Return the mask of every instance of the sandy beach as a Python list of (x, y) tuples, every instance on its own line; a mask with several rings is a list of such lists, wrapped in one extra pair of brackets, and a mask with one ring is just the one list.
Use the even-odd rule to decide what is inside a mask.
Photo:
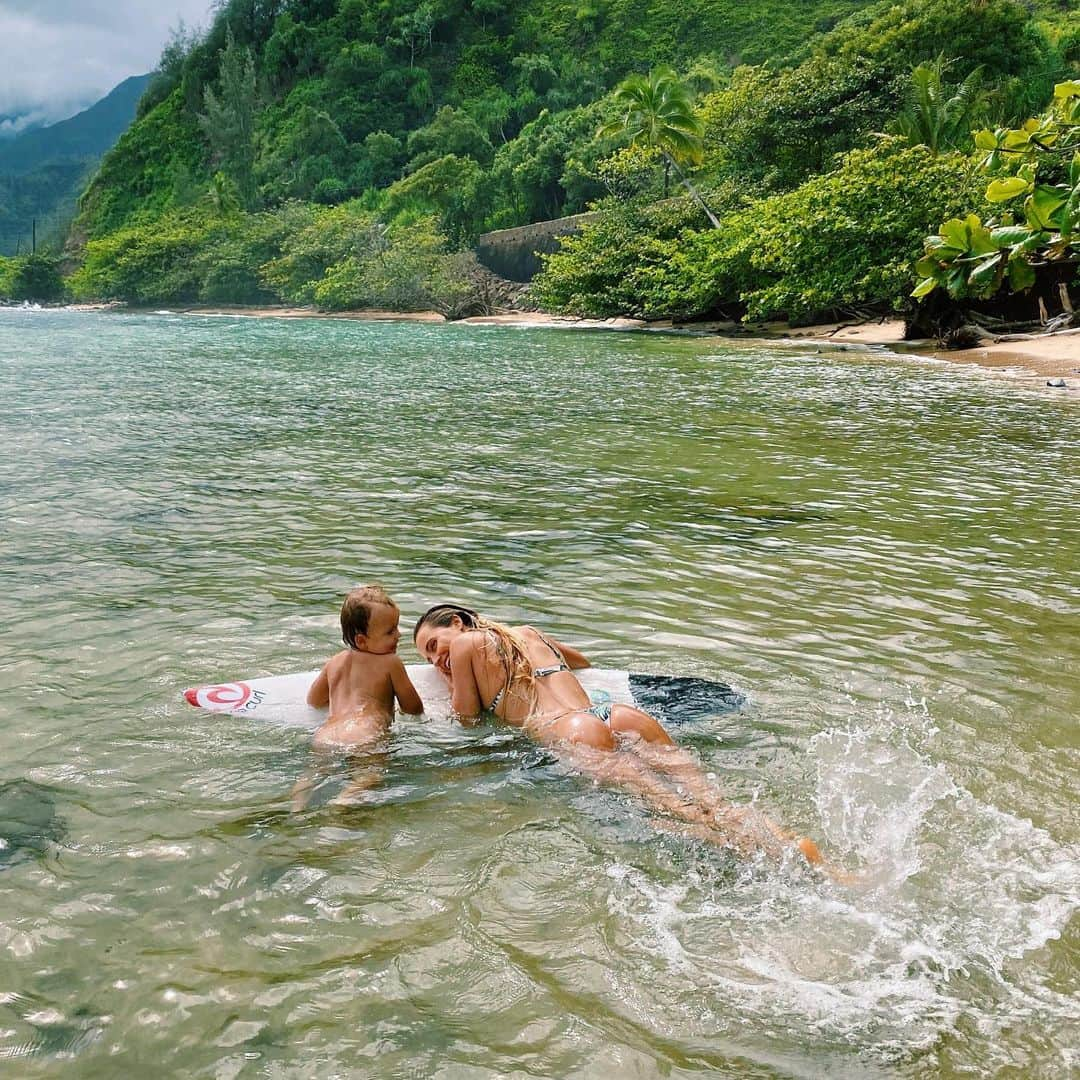
[[(1080, 396), (1080, 332), (1050, 334), (1019, 341), (1003, 341), (960, 350), (942, 350), (932, 341), (904, 341), (902, 319), (873, 320), (860, 323), (830, 323), (793, 328), (781, 322), (742, 325), (721, 321), (678, 323), (623, 317), (589, 319), (538, 312), (509, 312), (495, 315), (470, 317), (461, 321), (473, 325), (552, 327), (622, 331), (673, 331), (731, 338), (746, 342), (757, 340), (809, 341), (834, 347), (880, 349), (988, 370), (1024, 386), (1042, 387)], [(120, 310), (192, 315), (290, 319), (315, 318), (370, 321), (439, 323), (447, 320), (436, 311), (398, 312), (371, 310), (328, 312), (306, 307), (257, 307), (189, 306), (173, 308), (135, 308), (113, 303), (70, 305), (68, 310)]]

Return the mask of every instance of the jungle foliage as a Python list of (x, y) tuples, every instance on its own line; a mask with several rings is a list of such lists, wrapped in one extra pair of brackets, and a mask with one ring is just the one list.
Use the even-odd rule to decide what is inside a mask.
[(206, 34), (179, 32), (167, 48), (135, 123), (117, 144), (84, 195), (72, 239), (85, 258), (71, 285), (79, 295), (158, 301), (315, 303), (327, 307), (435, 305), (458, 313), (491, 287), (465, 255), (479, 233), (599, 207), (601, 218), (549, 260), (532, 293), (544, 307), (588, 314), (626, 313), (684, 318), (718, 313), (803, 318), (865, 306), (899, 307), (914, 285), (913, 264), (937, 221), (982, 208), (984, 187), (969, 127), (1007, 130), (1048, 101), (1054, 85), (1074, 71), (1080, 49), (1057, 0), (1033, 8), (1014, 0), (810, 0), (680, 0), (574, 0), (224, 0)]
[(76, 298), (118, 299), (139, 304), (153, 302), (223, 304), (314, 304), (326, 310), (369, 308), (409, 311), (435, 309), (454, 316), (483, 313), (493, 285), (472, 256), (454, 252), (434, 216), (402, 214), (387, 224), (356, 200), (330, 208), (293, 200), (267, 212), (245, 213), (234, 198), (205, 199), (196, 205), (170, 211), (151, 222), (133, 224), (87, 243), (84, 263), (69, 281)]

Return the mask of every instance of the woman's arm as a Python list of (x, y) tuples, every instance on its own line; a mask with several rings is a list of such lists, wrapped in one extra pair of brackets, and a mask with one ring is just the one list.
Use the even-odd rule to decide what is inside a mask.
[(411, 681), (402, 661), (398, 659), (391, 669), (391, 676), (394, 693), (401, 711), (408, 714), (417, 715), (423, 713), (424, 709), (422, 700)]
[(454, 712), (463, 723), (480, 716), (483, 710), (483, 705), (480, 695), (474, 663), (478, 660), (476, 648), (470, 636), (464, 634), (454, 640), (450, 647), (449, 653), (451, 692), (451, 706)]
[(569, 667), (574, 670), (592, 667), (591, 663), (580, 651), (573, 647), (562, 643), (555, 639), (551, 639), (552, 644), (555, 645), (562, 654)]

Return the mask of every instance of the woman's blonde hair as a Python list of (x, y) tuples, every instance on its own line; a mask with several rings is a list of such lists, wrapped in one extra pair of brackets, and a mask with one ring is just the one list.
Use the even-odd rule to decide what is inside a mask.
[(454, 603), (445, 603), (432, 606), (418, 619), (413, 631), (414, 644), (422, 627), (428, 625), (441, 628), (451, 625), (455, 617), (469, 630), (485, 631), (494, 639), (499, 658), (506, 669), (508, 687), (517, 683), (517, 691), (531, 700), (534, 695), (535, 681), (532, 664), (523, 639), (507, 625), (484, 617), (474, 610)]

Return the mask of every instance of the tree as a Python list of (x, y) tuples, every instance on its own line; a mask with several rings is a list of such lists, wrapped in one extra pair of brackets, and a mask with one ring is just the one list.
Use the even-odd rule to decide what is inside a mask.
[(613, 93), (614, 100), (623, 111), (623, 116), (601, 127), (598, 134), (602, 136), (623, 133), (629, 134), (631, 144), (654, 148), (659, 151), (665, 164), (665, 196), (668, 188), (668, 171), (674, 169), (680, 180), (703, 210), (714, 228), (719, 228), (719, 222), (681, 168), (681, 164), (692, 165), (700, 164), (703, 156), (702, 139), (703, 127), (694, 113), (692, 94), (671, 68), (661, 66), (653, 69), (647, 77), (635, 74), (624, 80)]
[(422, 2), (416, 9), (393, 20), (392, 27), (393, 35), (389, 40), (405, 46), (409, 49), (409, 66), (414, 68), (417, 53), (431, 47), (436, 18), (434, 6), (430, 3)]
[(970, 142), (972, 128), (986, 108), (986, 95), (982, 85), (983, 65), (976, 66), (959, 85), (953, 86), (945, 82), (945, 73), (952, 64), (941, 52), (934, 61), (920, 63), (912, 71), (908, 105), (894, 124), (895, 131), (906, 139), (910, 146), (925, 145), (935, 157), (941, 150), (959, 149)]
[(407, 149), (410, 159), (406, 167), (406, 172), (414, 172), (425, 165), (448, 154), (471, 158), (484, 166), (489, 164), (495, 151), (486, 135), (479, 125), (468, 113), (450, 106), (444, 106), (438, 110), (430, 123), (413, 131), (407, 138)]
[(254, 125), (258, 102), (254, 60), (248, 47), (237, 44), (230, 28), (227, 34), (227, 44), (220, 54), (220, 89), (218, 94), (208, 85), (204, 91), (205, 113), (198, 116), (200, 125), (211, 147), (214, 164), (234, 182), (243, 208), (252, 209), (256, 202)]

